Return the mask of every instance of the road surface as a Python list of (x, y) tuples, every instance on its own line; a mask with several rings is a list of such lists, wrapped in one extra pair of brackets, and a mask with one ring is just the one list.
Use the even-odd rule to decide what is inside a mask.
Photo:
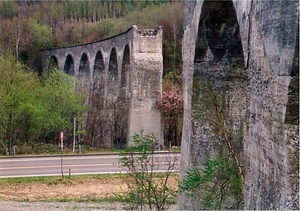
[[(62, 168), (64, 176), (72, 175), (95, 174), (104, 174), (126, 172), (119, 166), (119, 155), (115, 154), (109, 154), (101, 155), (79, 155), (75, 156), (70, 155), (56, 156), (44, 156), (22, 157), (0, 157), (0, 178), (19, 177), (47, 176), (53, 176), (62, 175)], [(168, 166), (166, 160), (168, 157), (175, 163), (177, 171), (179, 169), (180, 153), (160, 153), (155, 155), (155, 164), (161, 168), (158, 170), (162, 171)]]

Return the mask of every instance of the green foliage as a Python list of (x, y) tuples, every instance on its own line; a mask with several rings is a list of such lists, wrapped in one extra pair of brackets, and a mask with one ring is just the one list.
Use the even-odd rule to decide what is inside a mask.
[(38, 98), (40, 92), (39, 87), (39, 82), (36, 76), (20, 63), (10, 58), (4, 58), (0, 57), (0, 99), (1, 97), (0, 106), (0, 139), (2, 146), (6, 151), (6, 154), (14, 145), (14, 141), (20, 136), (28, 137), (30, 132), (32, 136), (37, 133), (36, 128), (38, 124), (41, 111), (41, 102)]
[(39, 138), (45, 136), (49, 133), (56, 133), (63, 129), (72, 128), (73, 117), (76, 117), (79, 121), (85, 108), (83, 105), (83, 94), (74, 87), (75, 79), (55, 69), (50, 71), (48, 76), (41, 82), (36, 74), (31, 71), (25, 66), (10, 57), (0, 57), (0, 143), (0, 147), (8, 154), (12, 152), (12, 148), (18, 143), (33, 141), (38, 142)]
[(42, 49), (50, 47), (52, 33), (52, 29), (48, 26), (44, 24), (39, 23), (38, 21), (31, 18), (29, 20), (29, 28), (31, 35), (32, 41), (32, 45), (35, 46), (36, 49)]
[(0, 13), (2, 17), (7, 18), (12, 18), (17, 15), (17, 11), (16, 4), (12, 1), (0, 1)]
[(156, 139), (152, 134), (144, 134), (142, 130), (140, 134), (135, 134), (132, 138), (132, 146), (122, 152), (120, 158), (120, 165), (128, 172), (128, 176), (124, 181), (128, 188), (128, 190), (123, 198), (132, 205), (131, 209), (137, 209), (141, 210), (146, 209), (151, 209), (164, 210), (168, 208), (172, 202), (174, 203), (177, 193), (177, 191), (168, 183), (174, 171), (176, 170), (175, 165), (175, 161), (171, 161), (169, 157), (161, 158), (167, 163), (168, 167), (167, 171), (158, 175), (155, 173), (159, 168), (158, 159), (154, 153), (154, 146)]
[(72, 127), (74, 117), (80, 117), (85, 109), (84, 102), (84, 97), (82, 92), (78, 92), (77, 86), (78, 82), (75, 78), (66, 74), (61, 71), (56, 69), (51, 69), (53, 70), (49, 70), (47, 77), (43, 83), (43, 94), (40, 96), (44, 104), (45, 108), (45, 113), (43, 121), (45, 124), (44, 128), (48, 131), (53, 131), (58, 132), (63, 129), (66, 129)]
[[(211, 158), (206, 160), (202, 168), (193, 167), (187, 171), (185, 176), (183, 180), (179, 185), (179, 192), (184, 193), (189, 197), (194, 197), (199, 203), (199, 209), (230, 209), (232, 204), (230, 203), (233, 199), (237, 199), (237, 203), (241, 203), (242, 183), (238, 175), (238, 171), (233, 161), (221, 157), (213, 159)], [(238, 207), (237, 204), (233, 209)]]
[(126, 156), (129, 154), (134, 153), (140, 153), (144, 156), (141, 157), (145, 158), (154, 152), (154, 145), (156, 141), (155, 135), (147, 133), (145, 135), (143, 130), (140, 134), (135, 133), (131, 138), (131, 143), (133, 144), (128, 147), (129, 148), (124, 149), (121, 155), (122, 155), (122, 159), (130, 159)]

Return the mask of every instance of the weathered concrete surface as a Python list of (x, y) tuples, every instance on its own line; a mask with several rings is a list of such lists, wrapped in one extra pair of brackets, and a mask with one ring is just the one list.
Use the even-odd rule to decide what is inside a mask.
[[(198, 121), (193, 120), (193, 106), (191, 90), (195, 82), (194, 78), (195, 74), (212, 75), (207, 79), (217, 86), (227, 83), (226, 87), (219, 90), (229, 91), (229, 101), (235, 102), (230, 104), (229, 110), (232, 110), (231, 117), (241, 120), (231, 124), (238, 126), (235, 132), (239, 135), (243, 150), (240, 155), (244, 163), (245, 180), (244, 185), (244, 209), (299, 209), (299, 87), (299, 19), (298, 14), (299, 3), (295, 1), (240, 1), (236, 0), (223, 2), (198, 0), (185, 2), (184, 13), (183, 64), (184, 88), (184, 115), (183, 138), (181, 152), (182, 161), (181, 166), (181, 178), (189, 167), (201, 164), (207, 153), (213, 153), (214, 149), (206, 140), (211, 134), (204, 131)], [(228, 64), (243, 69), (247, 79), (242, 83), (249, 88), (241, 92), (236, 86), (243, 86), (236, 78), (228, 82), (227, 77), (214, 79), (213, 75), (222, 74)], [(178, 202), (178, 209), (197, 209), (196, 203), (184, 196), (180, 196)]]
[(132, 57), (134, 66), (132, 72), (132, 82), (131, 84), (132, 88), (130, 116), (129, 131), (129, 135), (140, 132), (140, 128), (144, 128), (146, 132), (151, 132), (155, 134), (159, 142), (163, 145), (163, 136), (161, 124), (161, 116), (160, 112), (156, 107), (156, 100), (162, 95), (162, 74), (163, 70), (162, 45), (162, 29), (157, 30), (141, 30), (137, 33), (134, 36)]
[(45, 68), (49, 63), (49, 61), (56, 63), (59, 68), (69, 74), (73, 75), (81, 81), (83, 88), (88, 92), (87, 103), (90, 107), (86, 115), (86, 119), (84, 126), (87, 132), (87, 136), (86, 141), (90, 141), (93, 145), (103, 147), (121, 147), (129, 143), (129, 139), (133, 134), (142, 131), (152, 133), (163, 143), (162, 137), (160, 112), (155, 106), (156, 99), (161, 98), (163, 65), (162, 52), (162, 29), (144, 30), (134, 26), (125, 32), (117, 35), (97, 42), (62, 48), (43, 50), (43, 61)]

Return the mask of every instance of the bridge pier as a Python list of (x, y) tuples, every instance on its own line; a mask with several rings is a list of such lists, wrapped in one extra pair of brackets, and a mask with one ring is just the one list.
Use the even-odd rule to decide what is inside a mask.
[[(222, 87), (217, 93), (222, 95), (222, 91), (229, 91), (221, 97), (228, 109), (228, 115), (231, 122), (227, 125), (232, 126), (232, 132), (237, 135), (239, 158), (242, 163), (245, 177), (243, 187), (244, 207), (235, 209), (257, 210), (294, 209), (299, 211), (299, 185), (298, 181), (299, 169), (299, 50), (299, 1), (241, 1), (237, 0), (223, 1), (197, 0), (185, 2), (184, 9), (183, 64), (184, 88), (184, 118), (181, 154), (181, 180), (185, 175), (185, 171), (194, 166), (201, 166), (207, 157), (217, 154), (210, 137), (215, 137), (215, 132), (204, 127), (209, 123), (205, 118), (200, 122), (194, 118), (194, 113), (201, 112), (202, 103), (194, 104), (194, 87), (202, 96), (206, 92), (195, 84), (198, 74), (208, 80), (217, 88)], [(198, 198), (181, 195), (178, 200), (178, 210), (188, 209), (196, 210), (201, 208)], [(225, 66), (228, 62), (232, 66)], [(230, 63), (237, 60), (239, 63)], [(221, 86), (220, 82), (227, 86)]]

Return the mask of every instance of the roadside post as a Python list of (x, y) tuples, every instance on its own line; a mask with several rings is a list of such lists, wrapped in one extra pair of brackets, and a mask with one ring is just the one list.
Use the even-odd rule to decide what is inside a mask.
[(60, 143), (61, 157), (61, 168), (62, 180), (64, 178), (63, 169), (63, 139), (64, 135), (62, 130), (60, 134), (60, 139), (61, 143)]
[(74, 118), (74, 122), (73, 125), (74, 123), (73, 134), (73, 154), (75, 152), (76, 138), (76, 118)]

